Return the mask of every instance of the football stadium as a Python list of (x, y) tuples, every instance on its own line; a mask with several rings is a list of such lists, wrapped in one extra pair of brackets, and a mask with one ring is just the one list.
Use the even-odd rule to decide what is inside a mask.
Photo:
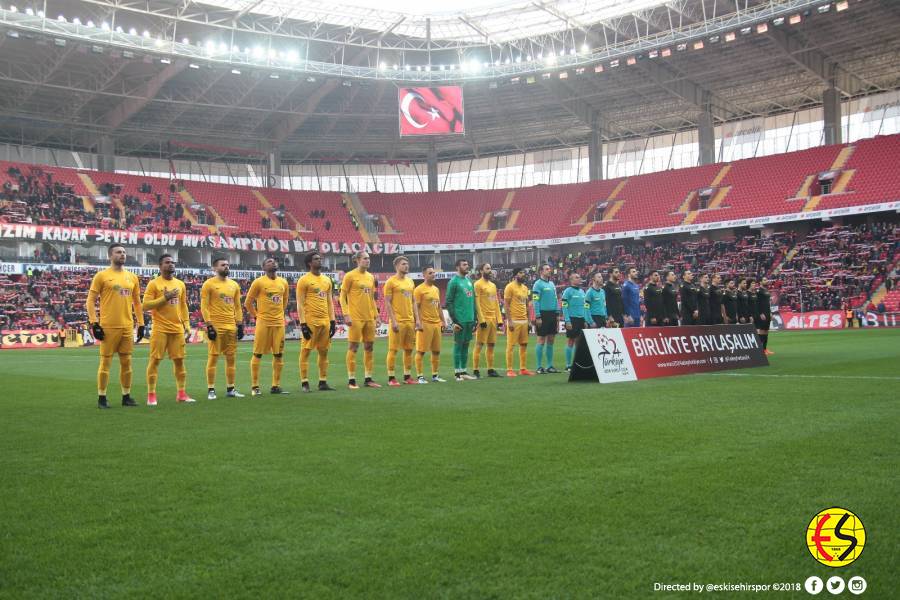
[(459, 0), (450, 4), (396, 0), (0, 0), (0, 473), (0, 597), (574, 598), (896, 596), (900, 441), (900, 2), (890, 0)]

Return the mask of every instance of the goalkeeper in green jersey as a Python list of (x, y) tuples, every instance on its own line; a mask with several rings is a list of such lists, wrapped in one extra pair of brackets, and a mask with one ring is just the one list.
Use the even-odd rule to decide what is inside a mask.
[(475, 296), (473, 283), (467, 276), (471, 267), (467, 260), (461, 259), (456, 262), (457, 275), (449, 282), (446, 295), (446, 307), (453, 323), (454, 337), (454, 364), (456, 381), (471, 380), (476, 379), (465, 371), (468, 361), (468, 349), (476, 327), (475, 310)]

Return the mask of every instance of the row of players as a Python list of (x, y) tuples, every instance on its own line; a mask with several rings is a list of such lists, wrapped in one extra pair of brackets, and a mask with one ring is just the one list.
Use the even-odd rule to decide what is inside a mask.
[[(409, 261), (403, 256), (394, 259), (395, 273), (384, 285), (385, 303), (389, 319), (387, 366), (390, 387), (402, 385), (395, 375), (397, 353), (403, 353), (403, 382), (425, 384), (424, 356), (431, 353), (431, 382), (444, 382), (439, 373), (442, 329), (452, 325), (454, 336), (454, 371), (457, 382), (480, 378), (480, 353), (486, 348), (487, 377), (500, 377), (493, 364), (497, 332), (505, 323), (507, 377), (536, 374), (526, 369), (528, 336), (532, 324), (537, 332), (537, 374), (560, 372), (553, 365), (553, 345), (561, 306), (547, 264), (531, 290), (525, 285), (525, 272), (518, 268), (504, 290), (505, 314), (501, 310), (490, 264), (482, 265), (475, 283), (469, 277), (469, 262), (457, 260), (457, 273), (448, 286), (445, 303), (451, 322), (446, 322), (433, 267), (423, 271), (424, 282), (416, 287), (409, 275)], [(175, 277), (175, 260), (166, 253), (159, 258), (160, 275), (149, 282), (142, 301), (138, 277), (124, 269), (126, 249), (115, 244), (109, 248), (110, 267), (95, 274), (86, 302), (93, 335), (101, 343), (97, 383), (100, 408), (108, 408), (106, 394), (113, 355), (118, 355), (124, 407), (137, 405), (130, 397), (134, 322), (138, 324), (138, 339), (144, 338), (144, 311), (150, 311), (153, 317), (147, 373), (148, 405), (155, 405), (159, 364), (167, 355), (173, 362), (178, 402), (194, 402), (186, 392), (185, 339), (190, 330), (185, 284)], [(237, 341), (243, 338), (243, 307), (256, 322), (251, 363), (251, 395), (260, 395), (259, 374), (262, 355), (273, 354), (271, 394), (287, 393), (279, 385), (284, 362), (285, 318), (290, 290), (287, 280), (277, 275), (278, 263), (273, 257), (263, 262), (264, 275), (253, 281), (242, 304), (240, 286), (229, 277), (229, 263), (223, 258), (213, 259), (213, 275), (201, 287), (201, 312), (208, 332), (207, 399), (216, 399), (215, 382), (219, 356), (225, 355), (227, 396), (243, 397), (235, 388)], [(316, 351), (320, 391), (333, 391), (327, 381), (328, 353), (336, 328), (331, 279), (322, 273), (321, 255), (312, 252), (305, 257), (307, 272), (296, 284), (298, 320), (303, 337), (300, 356), (301, 391), (310, 392), (309, 365), (311, 353)], [(566, 362), (570, 368), (575, 342), (583, 328), (594, 326), (632, 326), (640, 323), (639, 299), (636, 319), (631, 309), (631, 289), (636, 272), (623, 284), (618, 283), (618, 269), (613, 269), (606, 284), (598, 272), (587, 291), (581, 289), (579, 275), (572, 274), (569, 287), (563, 292), (561, 305), (567, 337)], [(375, 333), (378, 323), (375, 293), (377, 282), (369, 270), (369, 255), (362, 251), (354, 257), (358, 267), (346, 274), (339, 293), (349, 340), (346, 358), (349, 389), (358, 389), (356, 358), (361, 344), (364, 352), (364, 387), (382, 387), (373, 380)], [(719, 296), (702, 282), (695, 289), (689, 272), (682, 287), (682, 310), (699, 324), (705, 311), (690, 302)], [(675, 283), (659, 288), (656, 273), (644, 292), (648, 310), (647, 326), (677, 324), (677, 315), (655, 312), (657, 289), (662, 297)], [(473, 375), (467, 373), (469, 347), (474, 336)], [(513, 356), (518, 346), (520, 370), (515, 371)], [(722, 309), (722, 322), (730, 322), (732, 313)], [(722, 293), (723, 307), (731, 295), (728, 291)], [(411, 375), (414, 351), (417, 377)], [(759, 316), (769, 322), (765, 311)]]

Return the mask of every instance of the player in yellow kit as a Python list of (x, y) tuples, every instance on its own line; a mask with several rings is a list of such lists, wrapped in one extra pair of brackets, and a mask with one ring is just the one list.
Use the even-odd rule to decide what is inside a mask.
[(215, 381), (219, 355), (224, 355), (226, 362), (226, 373), (227, 397), (245, 397), (235, 389), (237, 341), (244, 337), (240, 286), (229, 277), (230, 265), (224, 257), (215, 257), (212, 262), (212, 268), (216, 274), (204, 282), (200, 294), (200, 308), (206, 326), (208, 342), (207, 346), (208, 356), (206, 371), (208, 388), (207, 400), (216, 400)]
[[(144, 337), (144, 321), (140, 296), (140, 282), (136, 275), (124, 269), (126, 251), (122, 245), (114, 244), (107, 249), (111, 267), (98, 272), (94, 277), (87, 297), (86, 308), (93, 337), (100, 342), (100, 361), (97, 378), (98, 396), (98, 408), (108, 409), (107, 390), (113, 354), (118, 354), (123, 406), (138, 406), (130, 396), (132, 377), (132, 357), (134, 341), (134, 322), (136, 317), (138, 340)], [(99, 319), (95, 305), (99, 298), (100, 306)]]
[(190, 328), (186, 285), (174, 276), (176, 267), (175, 259), (170, 254), (162, 254), (159, 258), (160, 275), (149, 282), (145, 291), (142, 303), (143, 310), (152, 312), (149, 359), (146, 372), (148, 392), (147, 401), (148, 406), (157, 406), (156, 389), (159, 365), (166, 355), (172, 360), (177, 389), (176, 402), (191, 403), (196, 402), (186, 392), (186, 370), (184, 365), (186, 336), (190, 334)]
[(395, 378), (396, 355), (398, 351), (403, 350), (404, 383), (416, 384), (411, 375), (413, 353), (416, 331), (421, 329), (418, 311), (413, 301), (414, 281), (408, 276), (409, 260), (404, 256), (397, 256), (393, 262), (397, 274), (387, 280), (384, 287), (385, 302), (389, 318), (387, 365), (389, 387), (402, 385)]
[(285, 335), (285, 316), (289, 295), (289, 284), (285, 279), (277, 275), (278, 264), (275, 258), (270, 257), (264, 260), (262, 267), (265, 274), (254, 280), (245, 298), (244, 308), (256, 322), (254, 337), (253, 354), (251, 361), (251, 396), (260, 396), (259, 374), (262, 355), (271, 353), (273, 357), (272, 384), (270, 390), (271, 394), (288, 394), (279, 386), (284, 362), (283, 356)]
[(321, 273), (321, 256), (315, 252), (306, 255), (304, 262), (308, 272), (297, 281), (296, 292), (298, 317), (303, 337), (300, 359), (301, 392), (311, 392), (308, 378), (310, 353), (315, 349), (318, 355), (317, 363), (319, 378), (318, 391), (335, 391), (327, 382), (328, 356), (331, 340), (335, 333), (336, 327), (333, 299), (333, 284), (329, 277)]
[(504, 288), (504, 303), (506, 310), (506, 332), (507, 340), (506, 353), (507, 377), (516, 377), (516, 372), (513, 366), (513, 354), (515, 347), (519, 346), (519, 357), (520, 369), (518, 374), (528, 376), (535, 374), (527, 369), (527, 348), (529, 332), (529, 304), (531, 300), (531, 292), (525, 284), (525, 272), (520, 268), (515, 268), (513, 272), (513, 280)]
[(424, 374), (424, 357), (427, 352), (431, 351), (431, 362), (432, 382), (440, 383), (447, 382), (439, 376), (440, 354), (443, 327), (447, 327), (441, 306), (440, 290), (434, 283), (436, 273), (434, 267), (427, 267), (423, 272), (424, 282), (416, 287), (413, 294), (414, 304), (420, 317), (421, 327), (416, 333), (416, 353), (415, 361), (419, 384), (428, 384)]
[(483, 263), (479, 268), (480, 277), (474, 284), (477, 327), (476, 332), (476, 341), (473, 353), (473, 373), (476, 378), (480, 378), (479, 364), (482, 347), (487, 345), (486, 360), (488, 370), (487, 377), (501, 377), (494, 368), (495, 350), (497, 332), (503, 322), (497, 292), (497, 285), (492, 281), (493, 273), (490, 263)]
[(370, 263), (370, 256), (366, 251), (359, 251), (354, 256), (357, 268), (346, 273), (341, 283), (340, 302), (344, 318), (344, 322), (348, 329), (348, 346), (346, 361), (350, 389), (358, 389), (356, 378), (356, 359), (360, 342), (364, 344), (365, 387), (379, 388), (381, 386), (373, 381), (372, 377), (374, 369), (374, 344), (376, 329), (378, 324), (377, 311), (374, 295), (377, 284), (375, 277), (368, 270)]

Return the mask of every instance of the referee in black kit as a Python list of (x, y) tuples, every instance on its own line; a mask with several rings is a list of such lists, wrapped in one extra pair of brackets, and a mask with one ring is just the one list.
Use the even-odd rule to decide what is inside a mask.
[(663, 326), (664, 309), (662, 296), (663, 292), (660, 286), (660, 277), (659, 272), (653, 271), (650, 276), (650, 282), (644, 287), (644, 303), (646, 308), (645, 325), (648, 326), (658, 327)]
[(666, 326), (678, 326), (678, 321), (679, 315), (677, 301), (677, 290), (676, 285), (677, 279), (674, 271), (666, 271), (665, 279), (666, 281), (663, 287), (663, 303), (664, 309), (663, 324)]
[(617, 327), (624, 327), (624, 308), (620, 278), (620, 271), (616, 266), (608, 270), (608, 278), (603, 287), (605, 294), (608, 317), (615, 322)]

